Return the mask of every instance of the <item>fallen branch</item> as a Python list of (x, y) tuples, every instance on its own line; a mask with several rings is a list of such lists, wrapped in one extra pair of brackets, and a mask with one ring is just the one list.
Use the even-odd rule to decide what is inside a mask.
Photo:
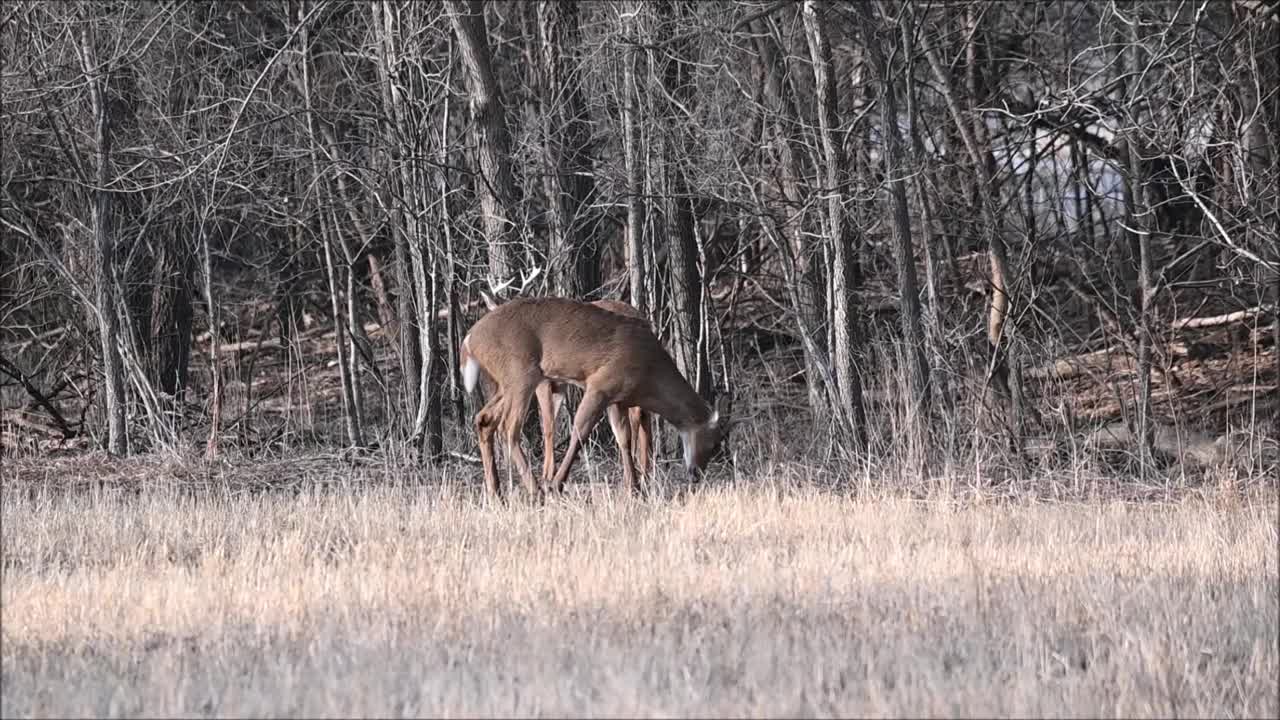
[(1243, 321), (1262, 313), (1271, 312), (1274, 308), (1269, 305), (1260, 305), (1255, 307), (1212, 316), (1183, 318), (1175, 320), (1170, 323), (1171, 329), (1176, 330), (1217, 327)]

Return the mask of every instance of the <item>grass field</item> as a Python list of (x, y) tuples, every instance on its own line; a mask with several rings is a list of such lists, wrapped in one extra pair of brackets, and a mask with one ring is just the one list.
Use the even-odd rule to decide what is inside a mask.
[(214, 486), (194, 493), (164, 484), (130, 491), (6, 480), (3, 492), (3, 716), (780, 716), (1275, 716), (1280, 713), (1280, 617), (1275, 486), (1247, 496), (1199, 494), (1164, 503), (913, 500), (887, 492), (834, 491), (797, 483), (738, 480), (679, 499), (623, 501), (601, 482), (575, 487), (571, 498), (539, 509), (520, 502), (494, 508), (481, 501), (471, 469), (462, 481), (423, 486), (309, 483), (295, 491), (254, 492)]

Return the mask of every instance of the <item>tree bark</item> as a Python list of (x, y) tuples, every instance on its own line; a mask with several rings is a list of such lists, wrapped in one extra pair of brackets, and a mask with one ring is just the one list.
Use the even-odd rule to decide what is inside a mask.
[(1010, 388), (1011, 368), (1015, 364), (1006, 335), (1006, 325), (1011, 309), (1010, 287), (1011, 279), (1007, 249), (995, 200), (995, 189), (989, 148), (985, 143), (984, 132), (981, 145), (958, 102), (949, 76), (941, 64), (936, 50), (929, 41), (929, 32), (920, 34), (924, 54), (931, 68), (956, 130), (978, 175), (978, 196), (982, 222), (982, 233), (986, 239), (990, 278), (990, 296), (987, 327), (987, 336), (991, 357), (988, 368), (988, 389), (998, 396), (997, 404), (987, 400), (988, 413), (1007, 429), (1013, 451), (1021, 456), (1021, 422), (1018, 404)]
[(537, 11), (542, 76), (544, 176), (543, 188), (547, 199), (550, 236), (548, 271), (558, 293), (567, 297), (599, 299), (601, 283), (601, 248), (597, 236), (598, 225), (588, 208), (595, 191), (592, 156), (590, 121), (583, 96), (576, 52), (580, 37), (577, 3), (569, 0), (539, 0)]
[(814, 262), (814, 244), (806, 241), (804, 215), (801, 211), (809, 196), (809, 188), (803, 185), (805, 169), (813, 164), (799, 135), (800, 117), (790, 86), (784, 79), (784, 64), (775, 36), (763, 20), (753, 22), (753, 39), (763, 67), (766, 95), (776, 106), (774, 119), (775, 135), (774, 147), (778, 156), (781, 185), (785, 201), (777, 212), (782, 218), (790, 218), (785, 234), (789, 246), (785, 261), (794, 266), (794, 292), (789, 293), (802, 342), (810, 409), (819, 424), (839, 401), (834, 386), (824, 392), (827, 360), (827, 345), (822, 331), (821, 264)]
[[(663, 103), (665, 122), (663, 141), (666, 189), (664, 213), (667, 233), (670, 265), (668, 274), (673, 321), (672, 344), (680, 370), (704, 399), (710, 400), (711, 385), (708, 354), (705, 342), (701, 342), (703, 291), (697, 266), (698, 256), (694, 225), (695, 218), (683, 166), (686, 150), (681, 140), (681, 125), (691, 119), (679, 116), (683, 108), (690, 108), (695, 101), (690, 95), (683, 43), (679, 43), (673, 48), (661, 78), (666, 98), (676, 100)], [(662, 0), (655, 5), (662, 27), (679, 26), (681, 18), (677, 10), (669, 0)]]
[(629, 44), (624, 54), (623, 122), (624, 128), (624, 161), (626, 170), (627, 220), (625, 243), (631, 304), (644, 316), (652, 318), (646, 308), (646, 267), (643, 243), (643, 232), (646, 219), (643, 180), (643, 168), (640, 156), (640, 92), (636, 67), (641, 55), (638, 36), (639, 24), (634, 18), (644, 9), (641, 4), (633, 2), (628, 6), (625, 14), (630, 20), (623, 19), (623, 35), (628, 36)]
[(410, 255), (410, 243), (418, 241), (418, 235), (404, 210), (403, 203), (407, 200), (408, 174), (407, 162), (401, 152), (401, 138), (408, 137), (404, 105), (396, 73), (399, 62), (396, 6), (386, 0), (371, 4), (375, 28), (379, 36), (379, 69), (381, 93), (387, 119), (384, 126), (385, 153), (390, 167), (385, 179), (388, 189), (383, 204), (389, 211), (393, 236), (399, 322), (397, 342), (401, 363), (401, 382), (407, 416), (415, 418), (419, 402), (421, 367), (419, 315), (415, 303), (416, 293)]
[(459, 43), (460, 53), (469, 75), (471, 116), (476, 128), (480, 175), (476, 182), (488, 243), (490, 280), (499, 286), (512, 287), (519, 272), (519, 254), (516, 247), (517, 237), (512, 219), (514, 213), (515, 185), (511, 164), (511, 145), (501, 90), (493, 71), (482, 4), (479, 0), (446, 0), (446, 6)]
[[(893, 80), (893, 68), (889, 66), (889, 53), (885, 52), (875, 18), (867, 6), (861, 5), (866, 27), (866, 37), (870, 58), (883, 88), (884, 109), (882, 127), (886, 148), (885, 166), (893, 208), (892, 225), (900, 307), (899, 314), (902, 334), (907, 350), (909, 396), (912, 400), (913, 416), (917, 418), (928, 411), (930, 390), (930, 370), (923, 340), (918, 286), (907, 196), (906, 181), (909, 171), (904, 155), (898, 122), (897, 84)], [(885, 16), (883, 3), (877, 3), (882, 20)]]
[(89, 27), (91, 20), (86, 13), (80, 28), (80, 57), (83, 73), (89, 89), (94, 126), (94, 147), (96, 158), (96, 186), (92, 192), (91, 221), (94, 243), (95, 304), (102, 350), (106, 407), (108, 423), (108, 452), (121, 457), (128, 453), (124, 367), (120, 349), (120, 323), (118, 309), (118, 288), (115, 271), (115, 240), (112, 230), (112, 200), (109, 185), (112, 132), (107, 93), (110, 72), (99, 65)]
[(829, 42), (816, 0), (805, 0), (803, 7), (804, 23), (813, 67), (820, 132), (824, 154), (823, 171), (828, 241), (832, 249), (831, 314), (833, 357), (838, 386), (840, 415), (855, 442), (861, 444), (865, 438), (865, 426), (861, 379), (856, 363), (858, 336), (855, 330), (856, 301), (854, 295), (854, 251), (844, 211), (844, 156), (838, 136), (838, 123), (834, 75)]
[(174, 237), (168, 242), (157, 243), (151, 286), (150, 336), (152, 345), (153, 380), (164, 393), (180, 401), (187, 384), (193, 325), (193, 283), (194, 259), (189, 245), (184, 238)]
[[(345, 325), (340, 289), (343, 284), (333, 246), (341, 241), (337, 236), (336, 220), (331, 213), (328, 223), (322, 210), (320, 220), (324, 258), (334, 329), (334, 337), (342, 394), (346, 437), (350, 446), (359, 447), (364, 445), (360, 414), (355, 385), (359, 381), (354, 377), (346, 336), (350, 330)], [(313, 180), (323, 189), (324, 182), (318, 156), (321, 141), (315, 124), (311, 96), (311, 86), (309, 29), (305, 26), (299, 31), (302, 91)], [(308, 2), (304, 0), (298, 4), (297, 17), (299, 23), (305, 23)]]
[[(1136, 434), (1139, 446), (1139, 471), (1144, 482), (1151, 468), (1154, 436), (1151, 415), (1152, 411), (1151, 398), (1151, 307), (1154, 291), (1151, 272), (1151, 235), (1154, 229), (1152, 221), (1153, 209), (1145, 199), (1147, 193), (1140, 150), (1141, 142), (1138, 117), (1131, 115), (1131, 125), (1126, 142), (1125, 207), (1129, 227), (1131, 261), (1135, 264), (1131, 273), (1135, 285), (1131, 296), (1135, 313), (1134, 330), (1137, 342), (1137, 365), (1138, 385)], [(1129, 68), (1140, 68), (1139, 41), (1136, 26), (1130, 26)]]

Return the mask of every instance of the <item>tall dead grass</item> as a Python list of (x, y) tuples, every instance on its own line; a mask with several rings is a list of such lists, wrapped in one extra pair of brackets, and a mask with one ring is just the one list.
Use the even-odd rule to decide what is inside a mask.
[(1278, 537), (1275, 493), (1162, 503), (965, 503), (829, 490), (776, 478), (748, 478), (679, 500), (625, 501), (601, 483), (575, 488), (576, 498), (542, 507), (485, 505), (473, 485), (447, 477), (424, 487), (308, 483), (295, 492), (234, 492), (227, 486), (190, 493), (169, 489), (55, 491), (56, 484), (6, 483), (3, 489), (2, 692), (3, 716), (724, 716), (1275, 716), (1280, 713)]

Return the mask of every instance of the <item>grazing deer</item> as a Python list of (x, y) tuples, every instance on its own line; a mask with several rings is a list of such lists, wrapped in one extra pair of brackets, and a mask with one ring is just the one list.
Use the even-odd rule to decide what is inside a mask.
[[(460, 354), (464, 384), (470, 393), (483, 372), (498, 385), (475, 419), (488, 492), (493, 497), (499, 495), (493, 450), (493, 434), (501, 429), (505, 446), (532, 497), (542, 495), (518, 442), (529, 403), (542, 383), (571, 383), (585, 390), (574, 419), (569, 447), (551, 482), (553, 490), (561, 492), (581, 445), (607, 406), (638, 407), (662, 417), (677, 427), (684, 443), (684, 464), (695, 480), (714, 454), (731, 424), (694, 392), (645, 320), (615, 313), (591, 303), (564, 298), (521, 298), (500, 305), (475, 323), (463, 341)], [(610, 423), (620, 451), (627, 490), (635, 490), (629, 435), (622, 412), (610, 412)]]
[[(629, 443), (618, 442), (619, 453), (626, 453), (629, 446), (634, 455), (633, 461), (639, 482), (643, 483), (648, 478), (651, 456), (652, 420), (649, 413), (637, 406), (626, 408), (616, 404), (609, 404), (608, 411), (611, 426), (621, 425), (629, 435)], [(541, 480), (544, 488), (550, 484), (555, 470), (554, 456), (556, 419), (564, 400), (564, 387), (562, 383), (547, 379), (539, 383), (535, 391), (535, 397), (538, 404), (544, 448), (544, 460)], [(644, 321), (644, 317), (637, 309), (627, 303), (608, 299), (601, 299), (591, 304), (617, 314)], [(479, 378), (485, 396), (492, 397), (495, 391), (495, 380), (481, 368)], [(491, 312), (500, 306), (491, 295), (481, 290), (480, 294), (484, 303)], [(624, 481), (630, 491), (633, 483), (629, 474), (631, 465), (624, 463)]]

